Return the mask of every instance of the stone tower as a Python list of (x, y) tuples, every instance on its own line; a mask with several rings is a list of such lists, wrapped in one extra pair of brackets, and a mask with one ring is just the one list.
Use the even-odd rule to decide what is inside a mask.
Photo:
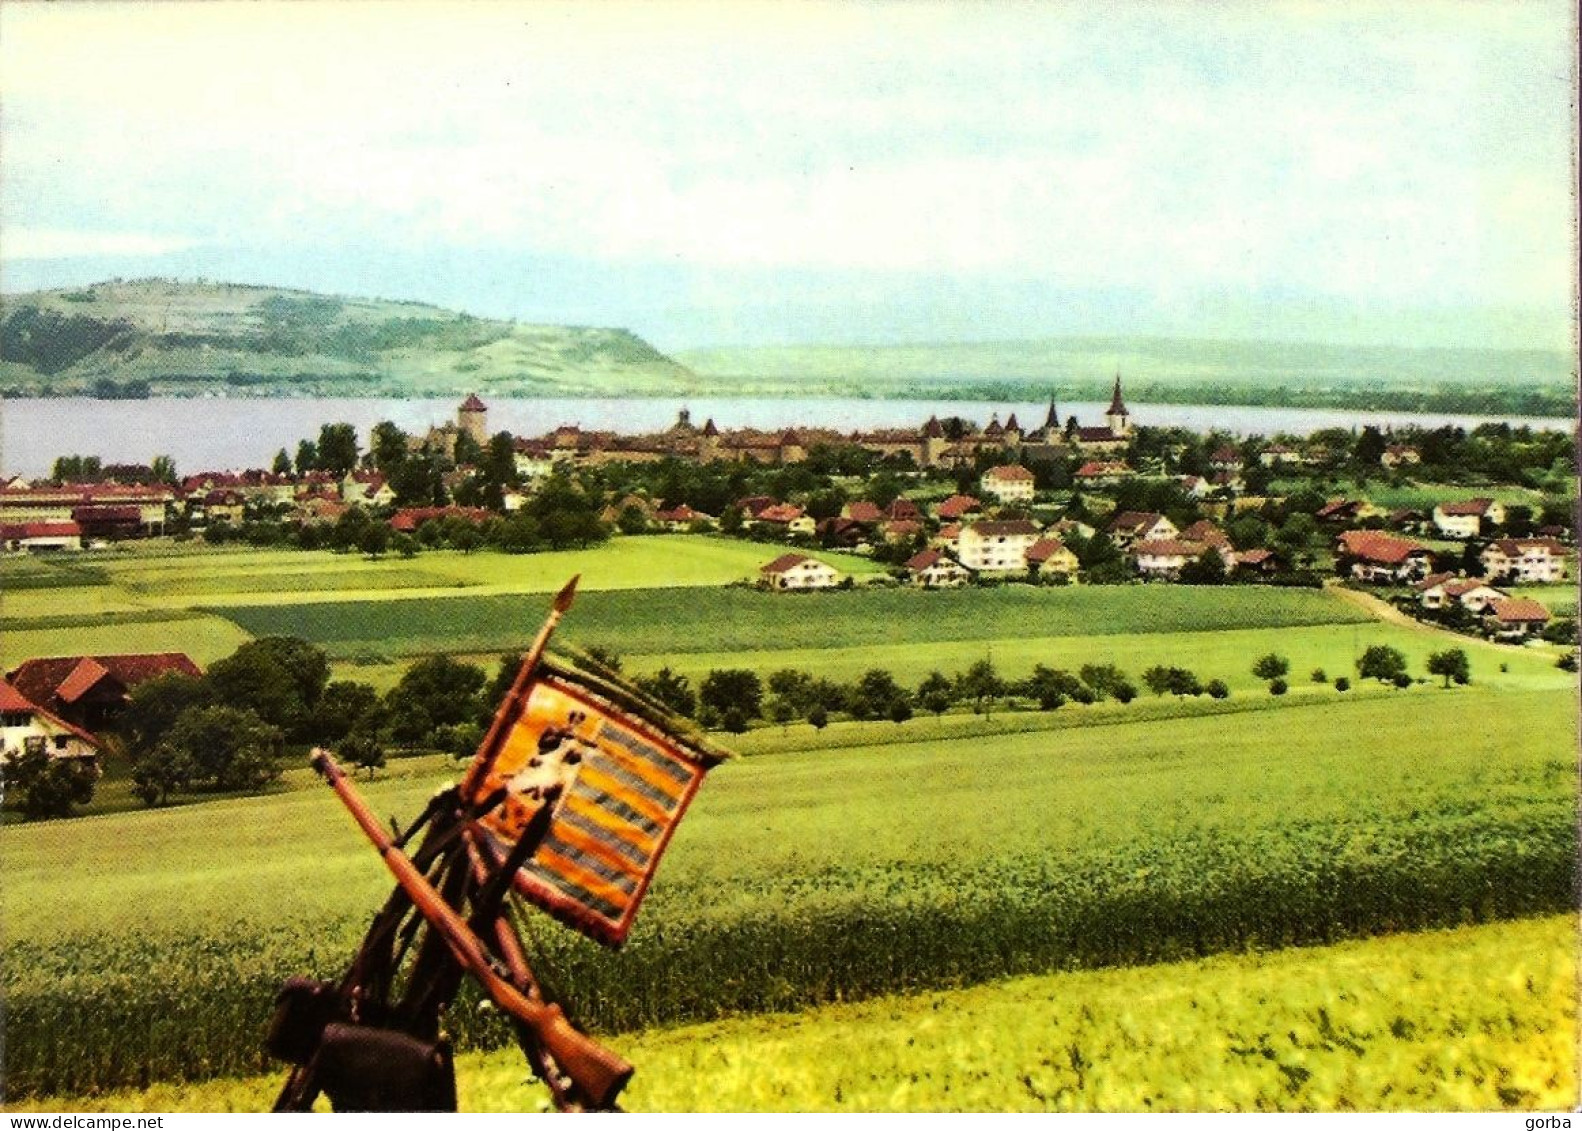
[(486, 446), (489, 438), (487, 427), (487, 407), (476, 394), (470, 394), (464, 402), (459, 406), (457, 414), (457, 425), (459, 430), (466, 433), (481, 447)]
[(1116, 372), (1111, 403), (1106, 413), (1105, 418), (1112, 435), (1119, 437), (1130, 435), (1131, 425), (1128, 412), (1123, 401), (1120, 373)]

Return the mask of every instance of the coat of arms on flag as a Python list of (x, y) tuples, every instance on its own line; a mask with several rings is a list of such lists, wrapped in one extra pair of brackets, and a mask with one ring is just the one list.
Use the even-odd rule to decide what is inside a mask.
[(504, 858), (544, 802), (556, 806), (548, 831), (514, 880), (516, 890), (555, 917), (606, 945), (619, 946), (625, 939), (666, 844), (707, 771), (725, 756), (700, 736), (685, 737), (671, 719), (666, 727), (655, 721), (657, 707), (628, 686), (554, 661), (543, 661), (513, 720), (498, 738), (497, 750), (480, 752), (491, 766), (481, 792), (505, 791), (504, 802), (481, 820), (498, 858)]

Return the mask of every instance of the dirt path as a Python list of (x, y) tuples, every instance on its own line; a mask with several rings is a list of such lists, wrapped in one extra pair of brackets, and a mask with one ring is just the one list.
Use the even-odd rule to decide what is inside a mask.
[(1328, 585), (1327, 589), (1377, 619), (1404, 627), (1413, 628), (1463, 642), (1472, 640), (1493, 648), (1516, 652), (1527, 651), (1523, 645), (1496, 642), (1477, 637), (1473, 637), (1415, 619), (1405, 614), (1383, 599), (1371, 594), (1340, 585)]

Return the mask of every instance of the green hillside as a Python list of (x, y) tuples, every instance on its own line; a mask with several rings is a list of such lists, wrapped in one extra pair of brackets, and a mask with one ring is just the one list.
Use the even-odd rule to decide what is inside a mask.
[(453, 395), (471, 391), (499, 395), (572, 395), (640, 389), (651, 392), (691, 392), (695, 376), (628, 330), (527, 324), (479, 318), (418, 303), (332, 296), (278, 288), (151, 279), (6, 296), (0, 302), (0, 390), (8, 395), (85, 394), (102, 396), (187, 395)]

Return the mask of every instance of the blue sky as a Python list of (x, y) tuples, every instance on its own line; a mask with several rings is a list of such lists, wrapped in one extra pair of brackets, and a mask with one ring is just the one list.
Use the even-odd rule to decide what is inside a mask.
[(521, 320), (629, 326), (664, 348), (756, 342), (984, 339), (1091, 333), (1294, 338), (1429, 345), (1570, 346), (1574, 281), (1572, 12), (1565, 3), (1125, 4), (998, 3), (702, 4), (37, 4), (0, 6), (4, 176), (0, 178), (0, 284), (9, 291), (123, 275), (176, 274), (423, 300)]

